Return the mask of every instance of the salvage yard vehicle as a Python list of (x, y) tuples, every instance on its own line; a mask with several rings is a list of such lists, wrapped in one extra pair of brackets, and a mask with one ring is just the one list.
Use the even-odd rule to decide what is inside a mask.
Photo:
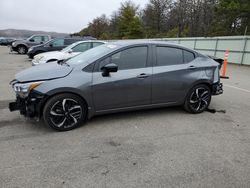
[(219, 74), (220, 64), (209, 57), (187, 48), (177, 45), (165, 42), (143, 41), (125, 41), (121, 42), (117, 42), (104, 44), (80, 54), (60, 64), (55, 62), (39, 66), (32, 67), (17, 74), (15, 78), (11, 83), (17, 97), (16, 101), (9, 104), (10, 111), (19, 110), (22, 115), (33, 118), (42, 118), (47, 125), (56, 130), (61, 131), (67, 131), (82, 125), (86, 120), (96, 115), (125, 111), (136, 110), (160, 107), (182, 105), (186, 111), (196, 114), (200, 113), (206, 110), (210, 103), (212, 95), (218, 95), (223, 93), (222, 86)]
[(32, 65), (34, 66), (56, 61), (62, 61), (69, 58), (73, 57), (85, 51), (103, 44), (106, 42), (94, 40), (89, 40), (87, 41), (79, 41), (72, 44), (65, 48), (60, 51), (56, 51), (43, 53), (36, 55), (32, 61)]
[(51, 40), (44, 44), (37, 45), (30, 48), (29, 47), (28, 54), (27, 52), (28, 57), (32, 59), (35, 55), (42, 53), (53, 51), (57, 51), (61, 50), (71, 44), (76, 42), (86, 40), (85, 37), (80, 38), (80, 37), (76, 38), (56, 38)]
[(42, 44), (50, 40), (51, 40), (51, 39), (50, 35), (44, 35), (40, 34), (42, 35), (32, 35), (32, 36), (25, 40), (18, 40), (12, 43), (11, 47), (10, 48), (11, 51), (15, 51), (19, 53), (20, 54), (25, 54), (27, 53), (29, 48), (36, 45)]
[(0, 45), (3, 46), (9, 46), (15, 41), (17, 40), (13, 38), (3, 38), (5, 39), (0, 39)]

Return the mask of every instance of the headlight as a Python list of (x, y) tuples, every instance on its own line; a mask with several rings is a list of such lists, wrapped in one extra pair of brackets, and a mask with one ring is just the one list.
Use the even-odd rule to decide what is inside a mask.
[(17, 44), (14, 42), (13, 41), (11, 45), (14, 46)]
[(28, 96), (30, 92), (31, 91), (37, 87), (44, 82), (42, 81), (38, 82), (34, 82), (24, 83), (17, 83), (13, 85), (13, 88), (17, 95), (18, 95), (22, 98), (24, 98)]
[(38, 61), (42, 59), (44, 56), (37, 56), (35, 59)]
[(28, 52), (32, 51), (33, 49), (33, 47), (29, 48)]

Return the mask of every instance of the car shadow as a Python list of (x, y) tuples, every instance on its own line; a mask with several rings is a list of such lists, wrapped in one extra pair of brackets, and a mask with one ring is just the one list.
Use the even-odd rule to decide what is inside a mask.
[[(117, 123), (121, 121), (125, 122), (128, 121), (138, 121), (138, 118), (155, 118), (165, 116), (171, 116), (175, 115), (179, 116), (187, 114), (183, 109), (182, 107), (165, 107), (163, 108), (149, 109), (145, 110), (141, 110), (125, 112), (121, 112), (109, 114), (95, 116), (87, 121), (87, 122), (76, 129), (75, 130), (79, 129), (83, 129), (87, 127), (92, 128), (100, 126), (107, 126), (112, 123)], [(20, 116), (14, 119), (6, 121), (2, 121), (0, 124), (0, 128), (2, 127), (11, 126), (15, 126), (20, 125), (25, 127), (25, 129), (34, 132), (38, 132), (37, 136), (50, 133), (56, 132), (44, 124), (43, 118), (39, 120), (41, 121), (37, 121), (34, 119), (25, 118)]]
[(152, 117), (163, 116), (167, 115), (170, 116), (174, 114), (179, 114), (179, 115), (183, 114), (187, 114), (188, 113), (184, 111), (182, 107), (163, 107), (161, 108), (149, 109), (133, 111), (123, 112), (114, 113), (95, 116), (89, 120), (87, 122), (86, 126), (94, 124), (103, 122), (107, 123), (116, 120), (116, 121), (123, 120), (131, 120), (135, 119), (135, 120), (139, 117), (145, 117), (149, 118)]

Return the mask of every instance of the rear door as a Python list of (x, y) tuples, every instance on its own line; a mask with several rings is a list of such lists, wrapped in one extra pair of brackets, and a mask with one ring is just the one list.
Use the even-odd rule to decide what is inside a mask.
[(195, 55), (193, 52), (185, 50), (185, 49), (168, 46), (155, 46), (154, 49), (155, 54), (154, 58), (155, 62), (153, 69), (152, 90), (152, 104), (167, 103), (177, 103), (183, 101), (185, 97), (187, 92), (192, 84), (197, 80), (200, 70), (194, 64), (193, 60), (195, 59)]
[[(95, 109), (97, 111), (103, 111), (107, 110), (147, 105), (151, 103), (151, 90), (152, 68), (150, 59), (149, 54), (149, 46), (138, 46), (125, 49), (115, 53), (96, 63), (96, 70), (93, 74), (93, 80), (92, 93)], [(102, 76), (101, 67), (109, 63), (113, 63), (118, 65), (118, 71), (110, 74), (107, 78)]]

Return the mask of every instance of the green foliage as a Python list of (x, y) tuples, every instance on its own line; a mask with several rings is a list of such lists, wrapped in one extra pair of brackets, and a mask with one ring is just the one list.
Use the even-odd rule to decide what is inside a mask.
[(119, 18), (118, 16), (118, 29), (119, 37), (122, 38), (130, 39), (131, 38), (139, 38), (143, 37), (143, 29), (142, 24), (138, 16), (137, 15), (137, 9), (139, 8), (130, 1), (128, 1), (121, 5)]
[(120, 8), (112, 14), (109, 19), (105, 14), (92, 20), (86, 28), (82, 29), (79, 33), (74, 33), (81, 36), (90, 35), (99, 39), (126, 39), (145, 38), (172, 37), (199, 37), (233, 35), (239, 35), (250, 34), (250, 0), (169, 0), (149, 0), (144, 9), (139, 10), (138, 6), (134, 4), (131, 0), (129, 0), (121, 4)]

